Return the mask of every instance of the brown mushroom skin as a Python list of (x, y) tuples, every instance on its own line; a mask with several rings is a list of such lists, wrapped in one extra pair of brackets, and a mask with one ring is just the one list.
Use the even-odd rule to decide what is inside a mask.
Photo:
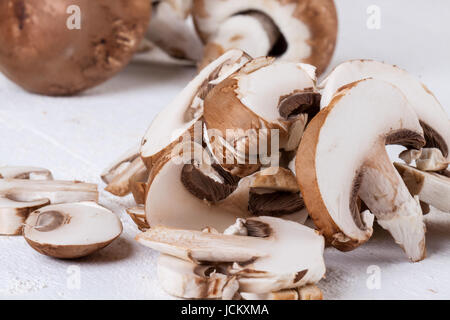
[[(149, 0), (44, 0), (36, 1), (14, 0), (0, 1), (0, 71), (11, 80), (28, 91), (46, 95), (59, 96), (72, 95), (97, 85), (112, 77), (128, 64), (145, 34), (151, 14), (151, 5)], [(81, 29), (69, 29), (66, 25), (72, 14), (67, 12), (68, 6), (79, 5), (81, 16)]]

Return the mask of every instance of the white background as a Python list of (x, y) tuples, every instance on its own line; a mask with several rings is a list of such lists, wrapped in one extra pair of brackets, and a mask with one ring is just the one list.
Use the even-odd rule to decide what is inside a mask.
[[(100, 184), (100, 190), (104, 187), (99, 178), (101, 171), (112, 161), (140, 139), (156, 113), (168, 103), (195, 73), (194, 69), (133, 64), (112, 80), (77, 97), (69, 98), (49, 98), (26, 93), (0, 75), (0, 164), (41, 166), (51, 169), (57, 179), (77, 179)], [(21, 237), (0, 237), (0, 298), (50, 299), (152, 299), (171, 298), (160, 289), (155, 272), (155, 253), (137, 244), (133, 239), (138, 230), (124, 212), (125, 208), (133, 205), (132, 198), (118, 199), (102, 191), (100, 202), (120, 215), (124, 226), (124, 233), (120, 239), (107, 248), (89, 257), (75, 261), (60, 261), (43, 256), (32, 250)], [(332, 66), (352, 58), (373, 58), (396, 64), (417, 75), (434, 93), (448, 111), (450, 104), (450, 0), (391, 0), (377, 1), (355, 0), (337, 0), (340, 21), (339, 40)], [(320, 284), (326, 299), (450, 299), (450, 275), (447, 270), (450, 262), (450, 215), (435, 211), (426, 218), (428, 229), (427, 239), (428, 257), (425, 261), (413, 264), (408, 262), (401, 250), (384, 231), (377, 229), (369, 243), (350, 253), (342, 253), (332, 249), (326, 250), (327, 276)], [(374, 4), (381, 8), (381, 30), (369, 30), (366, 25), (368, 17), (365, 9)], [(368, 278), (367, 267), (377, 265), (381, 272), (381, 289), (371, 290), (365, 285)], [(79, 267), (81, 277), (81, 289), (69, 289), (67, 283), (70, 278), (70, 266)]]

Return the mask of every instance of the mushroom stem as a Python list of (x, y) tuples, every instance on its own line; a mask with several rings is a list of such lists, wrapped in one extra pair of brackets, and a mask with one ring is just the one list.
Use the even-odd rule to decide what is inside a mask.
[(413, 198), (398, 173), (392, 165), (387, 153), (384, 145), (380, 143), (373, 150), (373, 154), (365, 164), (359, 192), (360, 197), (371, 211), (376, 217), (379, 224), (385, 229), (389, 231), (395, 240), (403, 249), (412, 261), (419, 261), (425, 258), (425, 228), (422, 211), (419, 202)]

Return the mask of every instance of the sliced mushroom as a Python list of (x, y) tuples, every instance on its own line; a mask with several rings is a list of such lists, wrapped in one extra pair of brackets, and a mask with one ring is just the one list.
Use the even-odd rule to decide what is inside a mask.
[(212, 81), (218, 78), (225, 77), (233, 72), (250, 59), (246, 54), (238, 50), (233, 50), (226, 53), (199, 73), (175, 99), (171, 104), (156, 116), (142, 141), (141, 150), (141, 155), (145, 164), (149, 170), (160, 159), (169, 159), (173, 148), (181, 142), (185, 134), (190, 133), (191, 139), (195, 139), (194, 132), (194, 126), (200, 120), (203, 115), (203, 97), (210, 89)]
[(205, 44), (204, 61), (210, 61), (230, 48), (243, 48), (255, 53), (255, 57), (260, 56), (275, 56), (288, 61), (300, 61), (317, 66), (319, 74), (325, 70), (329, 63), (334, 51), (337, 35), (337, 15), (333, 0), (314, 0), (274, 1), (244, 0), (194, 0), (193, 14), (196, 26), (201, 38)]
[[(208, 133), (207, 142), (210, 150), (222, 166), (235, 175), (243, 177), (256, 172), (263, 164), (267, 165), (286, 144), (292, 145), (289, 141), (290, 127), (295, 121), (288, 121), (285, 113), (281, 115), (278, 107), (286, 105), (285, 101), (292, 95), (314, 94), (315, 82), (313, 67), (296, 63), (282, 62), (274, 62), (273, 58), (264, 57), (255, 59), (249, 62), (237, 72), (223, 81), (210, 91), (204, 102), (204, 118)], [(298, 105), (298, 114), (307, 113), (314, 109), (320, 111), (315, 99), (311, 99), (311, 105)]]
[(200, 60), (202, 55), (203, 45), (196, 32), (191, 18), (189, 14), (191, 7), (190, 1), (182, 1), (164, 0), (153, 2), (153, 8), (152, 15), (146, 36), (146, 38), (160, 48), (171, 57), (177, 61), (189, 61), (191, 66)]
[(425, 148), (438, 148), (449, 162), (450, 158), (449, 150), (450, 148), (450, 122), (448, 116), (436, 98), (430, 90), (416, 78), (401, 68), (380, 62), (368, 60), (356, 60), (346, 62), (338, 66), (334, 70), (325, 80), (320, 86), (323, 87), (322, 96), (322, 107), (328, 106), (333, 96), (341, 87), (358, 80), (369, 78), (373, 78), (383, 80), (393, 84), (402, 91), (415, 111), (423, 128), (426, 141)]
[[(351, 250), (368, 240), (372, 234), (373, 212), (381, 226), (389, 231), (411, 260), (418, 261), (425, 257), (425, 226), (420, 205), (410, 194), (400, 176), (391, 163), (385, 148), (385, 144), (401, 144), (411, 148), (419, 149), (424, 145), (423, 130), (412, 107), (400, 90), (386, 82), (373, 79), (367, 79), (347, 86), (337, 93), (329, 105), (320, 112), (307, 127), (296, 157), (296, 174), (306, 206), (315, 224), (331, 244), (341, 250)], [(361, 213), (359, 207), (360, 198), (369, 209)]]
[(17, 166), (5, 166), (0, 168), (0, 178), (8, 179), (19, 179), (40, 180), (53, 180), (52, 173), (48, 170), (44, 168), (35, 167)]
[(448, 168), (449, 162), (446, 158), (444, 158), (440, 150), (436, 148), (423, 148), (420, 157), (416, 161), (416, 166), (419, 170), (428, 171), (433, 171), (433, 172), (446, 170)]
[(160, 227), (155, 227), (137, 236), (136, 240), (140, 243), (151, 248), (187, 261), (211, 263), (234, 263), (227, 273), (237, 276), (241, 292), (258, 293), (264, 293), (299, 287), (320, 281), (325, 274), (325, 265), (323, 260), (324, 240), (311, 229), (294, 222), (271, 217), (247, 218), (245, 224), (248, 231), (248, 236), (227, 235)]
[(264, 294), (257, 294), (247, 293), (241, 292), (240, 295), (246, 300), (323, 300), (323, 295), (321, 290), (315, 285), (307, 285), (302, 287), (282, 290), (277, 292), (273, 292)]
[(163, 254), (159, 256), (157, 268), (159, 281), (164, 290), (171, 295), (182, 298), (193, 299), (224, 299), (229, 300), (234, 297), (239, 287), (239, 284), (235, 276), (231, 276), (221, 273), (221, 266), (209, 264), (200, 265), (171, 256)]
[(0, 198), (0, 235), (21, 235), (22, 231), (23, 225), (29, 214), (33, 211), (50, 203), (48, 199), (43, 199), (34, 201), (26, 202), (16, 201), (6, 198)]
[(122, 233), (122, 225), (118, 217), (111, 211), (93, 202), (81, 202), (77, 203), (69, 203), (47, 206), (31, 213), (26, 221), (24, 229), (24, 236), (29, 245), (39, 253), (57, 258), (68, 259), (73, 259), (83, 257), (88, 255), (107, 246)]
[(126, 211), (127, 213), (138, 227), (140, 231), (145, 231), (149, 229), (150, 227), (147, 222), (145, 212), (145, 208), (142, 204), (132, 208), (128, 208)]
[(103, 181), (108, 185), (105, 190), (117, 196), (124, 196), (128, 195), (131, 191), (130, 181), (134, 175), (146, 175), (147, 170), (139, 154), (139, 146), (130, 150), (123, 156), (106, 170), (101, 176)]
[(418, 196), (420, 200), (430, 205), (431, 205), (444, 212), (450, 212), (450, 177), (448, 177), (438, 173), (422, 171), (412, 167), (399, 163), (393, 163), (400, 174), (408, 189), (413, 196)]
[(140, 170), (131, 177), (129, 181), (129, 186), (132, 194), (137, 204), (145, 204), (145, 199), (147, 194), (148, 188), (149, 171), (147, 170)]
[(0, 179), (0, 197), (5, 197), (15, 201), (27, 202), (42, 199), (49, 199), (52, 204), (83, 201), (98, 201), (98, 196), (97, 185), (88, 183), (65, 181), (30, 180), (14, 179)]

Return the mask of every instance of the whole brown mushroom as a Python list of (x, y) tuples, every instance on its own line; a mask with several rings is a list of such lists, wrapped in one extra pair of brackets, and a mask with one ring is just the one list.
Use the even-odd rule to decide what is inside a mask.
[(137, 49), (146, 31), (151, 16), (151, 3), (147, 0), (45, 0), (35, 1), (13, 0), (2, 0), (0, 4), (0, 71), (11, 80), (28, 91), (41, 94), (58, 96), (75, 94), (99, 84), (110, 78), (126, 66)]

